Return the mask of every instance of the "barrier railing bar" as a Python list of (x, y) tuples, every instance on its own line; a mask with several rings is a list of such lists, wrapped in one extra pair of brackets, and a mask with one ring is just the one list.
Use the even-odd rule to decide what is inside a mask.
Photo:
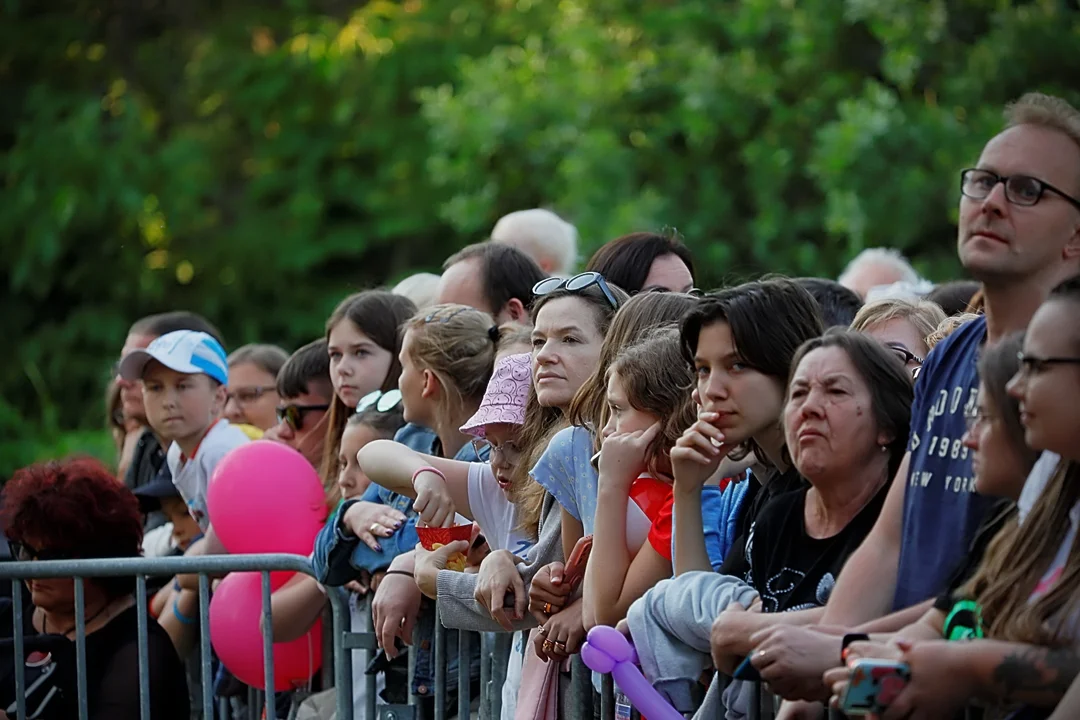
[(491, 695), (493, 691), (491, 684), (491, 671), (494, 652), (492, 639), (489, 633), (480, 633), (480, 702), (479, 713), (482, 718), (491, 718)]
[(85, 590), (83, 577), (75, 576), (74, 597), (76, 617), (76, 660), (77, 682), (78, 708), (79, 720), (88, 720), (88, 707), (85, 646)]
[(154, 558), (110, 558), (13, 562), (0, 563), (0, 579), (32, 579), (86, 577), (114, 577), (133, 576), (139, 573), (161, 577), (183, 574), (206, 573), (210, 575), (233, 572), (261, 572), (269, 565), (272, 571), (288, 571), (301, 572), (309, 575), (313, 572), (307, 558), (299, 555), (285, 554), (252, 554), (248, 555), (231, 555)]
[(270, 572), (264, 569), (261, 573), (262, 614), (265, 619), (265, 630), (263, 634), (264, 677), (265, 693), (265, 707), (267, 720), (276, 720), (277, 716), (276, 709), (276, 701), (274, 677), (274, 669), (271, 606)]
[(434, 632), (435, 650), (435, 716), (437, 720), (442, 720), (446, 719), (447, 691), (446, 676), (447, 672), (446, 643), (446, 631), (442, 624), (437, 602), (435, 608), (435, 628)]
[(415, 680), (417, 652), (411, 651), (407, 653), (407, 704), (417, 709), (415, 717), (419, 718), (421, 708), (420, 701), (420, 697), (413, 693), (413, 689)]
[(209, 625), (209, 577), (201, 573), (198, 577), (198, 593), (200, 632), (200, 672), (203, 712), (203, 718), (213, 718), (213, 691), (211, 673), (211, 647)]
[(141, 720), (150, 720), (149, 687), (148, 627), (148, 601), (146, 587), (146, 576), (139, 573), (136, 578), (137, 632), (140, 715)]
[[(336, 702), (336, 720), (354, 720), (354, 709), (352, 683), (352, 652), (343, 650), (336, 654), (334, 667)], [(350, 629), (350, 614), (348, 606), (348, 592), (339, 587), (327, 587), (327, 596), (331, 605), (333, 629), (336, 643), (341, 643)], [(367, 720), (374, 720), (372, 714)], [(310, 574), (310, 568), (306, 571)]]
[(471, 699), (470, 695), (471, 687), (471, 666), (469, 650), (470, 646), (470, 635), (467, 631), (458, 630), (458, 712), (457, 717), (462, 720), (470, 716)]
[(616, 711), (614, 699), (614, 681), (611, 675), (603, 675), (601, 682), (601, 707), (600, 714), (601, 720), (614, 720)]
[[(376, 697), (377, 687), (375, 674), (367, 674), (366, 670), (374, 660), (377, 650), (377, 643), (374, 634), (373, 616), (371, 612), (371, 605), (373, 601), (373, 593), (368, 593), (365, 605), (365, 611), (360, 614), (364, 618), (363, 627), (369, 634), (362, 637), (369, 641), (369, 646), (363, 656), (365, 672), (365, 720), (376, 720)], [(351, 662), (351, 652), (343, 654), (349, 655)]]
[(23, 631), (24, 624), (23, 609), (23, 581), (18, 579), (12, 579), (11, 584), (13, 604), (14, 641), (15, 663), (16, 703), (17, 720), (26, 720), (25, 683), (25, 651)]

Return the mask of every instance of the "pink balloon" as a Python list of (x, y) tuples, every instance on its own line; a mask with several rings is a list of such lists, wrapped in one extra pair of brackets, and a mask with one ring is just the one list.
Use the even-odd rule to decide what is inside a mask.
[[(259, 623), (262, 609), (261, 573), (231, 573), (222, 581), (213, 595), (209, 609), (210, 635), (213, 648), (226, 667), (241, 681), (253, 687), (264, 689), (263, 638)], [(274, 672), (274, 690), (279, 691), (296, 689), (304, 686), (320, 667), (322, 656), (322, 627), (319, 619), (306, 635), (291, 642), (273, 644)], [(276, 589), (289, 580), (293, 573), (271, 573), (271, 590)]]
[(216, 534), (230, 554), (261, 553), (290, 553), (309, 555), (327, 514), (325, 494), (317, 473), (300, 453), (282, 444), (261, 440), (238, 447), (226, 455), (218, 464), (209, 483), (207, 501), (211, 524)]

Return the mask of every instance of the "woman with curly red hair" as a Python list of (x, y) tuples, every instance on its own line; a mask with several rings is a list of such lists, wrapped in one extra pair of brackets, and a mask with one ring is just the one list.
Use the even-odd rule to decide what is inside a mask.
[[(142, 519), (137, 498), (96, 459), (71, 459), (30, 466), (16, 472), (4, 488), (0, 517), (16, 561), (139, 557), (142, 537)], [(138, 649), (136, 602), (145, 601), (134, 596), (134, 577), (114, 578), (86, 578), (84, 585), (84, 614), (86, 626), (86, 687), (90, 717), (96, 719), (139, 718)], [(75, 648), (75, 588), (73, 578), (28, 580), (33, 607), (32, 625), (38, 634), (26, 638), (27, 704), (42, 718), (69, 718), (77, 716)], [(151, 717), (181, 720), (190, 716), (185, 671), (167, 634), (155, 621), (147, 624)], [(14, 703), (13, 687), (0, 689), (6, 701)], [(6, 660), (12, 651), (0, 651)], [(35, 687), (34, 677), (45, 680)]]

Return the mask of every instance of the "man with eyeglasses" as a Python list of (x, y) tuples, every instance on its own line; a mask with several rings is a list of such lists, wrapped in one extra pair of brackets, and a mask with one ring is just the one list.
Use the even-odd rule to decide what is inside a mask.
[[(959, 328), (930, 352), (917, 380), (908, 451), (874, 529), (843, 569), (820, 623), (851, 628), (898, 610), (892, 617), (876, 623), (875, 632), (897, 630), (921, 616), (966, 554), (992, 500), (973, 494), (971, 455), (962, 444), (968, 414), (976, 404), (978, 384), (976, 363), (981, 348), (1024, 328), (1054, 286), (1080, 271), (1080, 112), (1059, 98), (1032, 92), (1006, 108), (1006, 128), (986, 144), (976, 166), (960, 173), (958, 255), (966, 270), (983, 285), (986, 315)], [(799, 663), (801, 675), (820, 678), (821, 669), (839, 662), (841, 638), (813, 632), (818, 638), (791, 635), (786, 642), (818, 642), (818, 660)]]
[(277, 379), (277, 391), (281, 400), (276, 410), (278, 423), (267, 431), (263, 437), (289, 446), (298, 451), (317, 469), (321, 467), (328, 424), (328, 411), (333, 398), (333, 391), (329, 367), (329, 356), (325, 338), (307, 344), (293, 353), (279, 371)]

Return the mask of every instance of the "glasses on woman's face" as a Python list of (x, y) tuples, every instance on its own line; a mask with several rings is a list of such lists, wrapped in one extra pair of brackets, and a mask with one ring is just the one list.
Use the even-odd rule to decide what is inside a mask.
[(12, 556), (15, 560), (24, 562), (38, 560), (42, 561), (72, 559), (73, 555), (67, 551), (49, 550), (39, 550), (24, 542), (12, 541), (8, 541)]
[(271, 387), (256, 386), (254, 387), (244, 387), (236, 389), (227, 393), (227, 399), (234, 401), (238, 406), (245, 406), (256, 401), (268, 392), (277, 390)]
[(579, 274), (568, 279), (557, 277), (551, 277), (540, 281), (533, 286), (532, 291), (535, 298), (564, 289), (572, 293), (579, 293), (594, 285), (599, 287), (605, 298), (612, 308), (618, 310), (619, 304), (604, 277), (598, 272), (590, 271)]
[(384, 392), (377, 390), (370, 393), (361, 398), (357, 405), (356, 412), (359, 413), (367, 410), (373, 406), (380, 413), (388, 412), (400, 404), (402, 399), (402, 395), (400, 391), (396, 389), (389, 390), (391, 391)]
[(993, 422), (994, 416), (988, 412), (985, 408), (976, 408), (965, 415), (966, 428), (968, 433), (972, 433), (978, 428), (988, 423)]
[(289, 404), (284, 406), (280, 406), (276, 408), (276, 416), (279, 423), (283, 422), (287, 423), (294, 432), (302, 430), (305, 416), (310, 412), (325, 411), (329, 409), (329, 404), (313, 405), (305, 405)]
[(924, 360), (907, 349), (904, 345), (894, 342), (886, 343), (886, 347), (897, 355), (901, 359), (905, 366), (913, 363), (921, 366)]
[(478, 457), (483, 457), (485, 451), (489, 453), (489, 462), (496, 462), (501, 461), (503, 464), (512, 466), (516, 464), (521, 456), (521, 450), (515, 443), (508, 441), (496, 445), (484, 439), (476, 438), (471, 441), (475, 452)]

